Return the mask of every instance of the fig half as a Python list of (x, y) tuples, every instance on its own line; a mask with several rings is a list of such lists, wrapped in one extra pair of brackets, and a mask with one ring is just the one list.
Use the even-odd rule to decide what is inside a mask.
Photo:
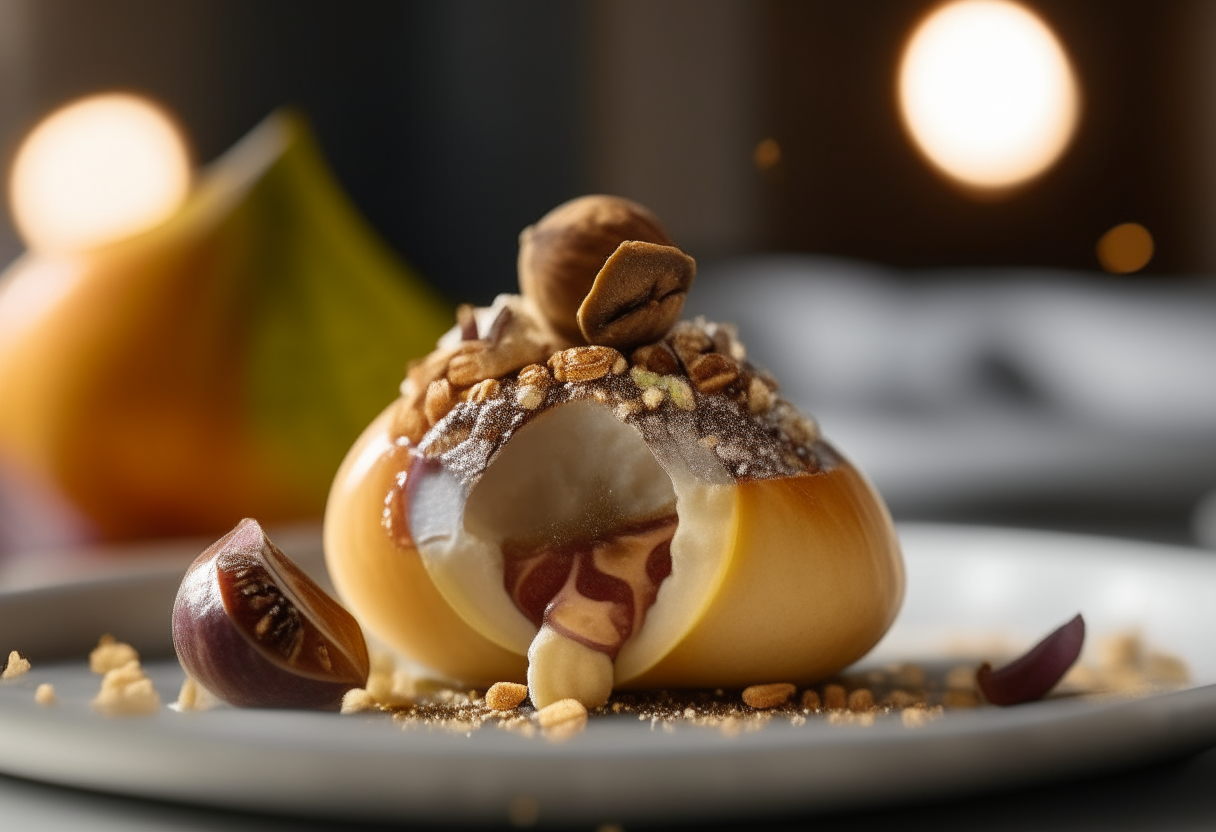
[(187, 571), (176, 598), (172, 617), (174, 646), (182, 666), (195, 682), (229, 704), (244, 707), (338, 709), (346, 690), (366, 685), (370, 658), (358, 622), (299, 569), (268, 539), (258, 522), (248, 518), (201, 554)]

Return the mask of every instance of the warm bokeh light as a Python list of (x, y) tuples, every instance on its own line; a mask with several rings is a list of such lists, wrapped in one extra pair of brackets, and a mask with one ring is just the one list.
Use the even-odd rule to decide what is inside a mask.
[(782, 157), (781, 147), (775, 139), (770, 137), (764, 139), (757, 144), (753, 152), (753, 162), (756, 168), (761, 171), (771, 171), (781, 163)]
[(1127, 274), (1141, 270), (1148, 264), (1154, 254), (1154, 241), (1149, 231), (1142, 224), (1129, 222), (1117, 225), (1107, 231), (1098, 241), (1096, 251), (1100, 264), (1105, 271), (1115, 274)]
[(1041, 174), (1063, 153), (1077, 123), (1079, 94), (1074, 73), (1061, 44), (1046, 24), (1022, 5), (1004, 0), (962, 0), (937, 8), (916, 28), (905, 49), (898, 75), (899, 98), (905, 125), (919, 148), (932, 163), (952, 177), (975, 188), (1006, 189)]
[(185, 141), (174, 121), (155, 104), (133, 95), (116, 93), (92, 96), (69, 104), (48, 116), (32, 130), (16, 153), (10, 179), (9, 197), (16, 226), (30, 248), (42, 251), (67, 252), (85, 250), (145, 231), (169, 217), (183, 202), (190, 186), (190, 163)]

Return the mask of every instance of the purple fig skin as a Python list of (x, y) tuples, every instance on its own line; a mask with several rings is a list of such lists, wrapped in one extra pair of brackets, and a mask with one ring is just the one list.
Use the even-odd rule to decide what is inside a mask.
[(978, 670), (976, 676), (977, 684), (988, 701), (999, 706), (1016, 705), (1041, 699), (1058, 683), (1079, 657), (1085, 637), (1085, 623), (1080, 613), (1051, 633), (1025, 654), (996, 671), (986, 661)]
[[(173, 642), (181, 665), (196, 682), (230, 705), (245, 707), (337, 710), (347, 690), (366, 685), (369, 666), (366, 646), (355, 620), (296, 568), (266, 537), (258, 522), (246, 519), (204, 552), (189, 568), (178, 591), (172, 615)], [(271, 631), (255, 632), (260, 611), (238, 608), (255, 597), (233, 582), (233, 573), (245, 570), (273, 583), (280, 596), (276, 598), (304, 631), (292, 642), (297, 648), (289, 655), (282, 655), (282, 642), (274, 643)], [(308, 655), (300, 655), (303, 644), (309, 647)]]

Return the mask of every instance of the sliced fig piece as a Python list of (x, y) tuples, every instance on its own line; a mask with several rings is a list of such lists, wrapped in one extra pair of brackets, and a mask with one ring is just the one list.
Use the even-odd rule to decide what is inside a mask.
[(181, 664), (192, 679), (225, 702), (242, 707), (337, 709), (346, 690), (365, 685), (370, 667), (366, 645), (358, 622), (272, 544), (256, 520), (246, 519), (200, 555), (186, 573), (176, 599), (172, 616), (174, 646)]
[(1079, 656), (1084, 642), (1085, 624), (1080, 613), (1051, 633), (1025, 654), (996, 671), (986, 661), (978, 670), (976, 676), (977, 683), (984, 695), (991, 703), (1002, 707), (1040, 700), (1060, 681)]

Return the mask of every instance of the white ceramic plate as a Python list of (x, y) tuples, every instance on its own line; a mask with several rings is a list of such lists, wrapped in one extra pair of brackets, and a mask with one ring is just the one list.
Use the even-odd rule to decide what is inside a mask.
[[(713, 729), (686, 727), (664, 733), (630, 717), (595, 719), (584, 734), (562, 745), (486, 728), (469, 735), (398, 729), (385, 716), (225, 710), (186, 714), (166, 710), (150, 718), (106, 719), (91, 713), (87, 704), (99, 685), (81, 658), (103, 630), (133, 641), (149, 656), (168, 654), (168, 614), (178, 575), (167, 570), (0, 595), (0, 636), (27, 652), (36, 665), (26, 677), (0, 686), (0, 771), (28, 778), (132, 795), (271, 812), (402, 819), (501, 820), (511, 811), (536, 810), (541, 821), (617, 821), (788, 812), (1018, 785), (1186, 753), (1216, 743), (1216, 652), (1208, 638), (1216, 629), (1216, 559), (1198, 552), (1112, 540), (990, 529), (911, 525), (901, 528), (909, 570), (908, 598), (897, 625), (868, 661), (941, 658), (961, 642), (999, 636), (1025, 644), (1082, 610), (1092, 634), (1137, 628), (1146, 641), (1181, 656), (1190, 666), (1196, 685), (1174, 693), (1123, 701), (1053, 700), (1012, 708), (954, 712), (920, 729), (905, 729), (897, 718), (881, 719), (870, 727), (834, 726), (817, 719), (797, 727), (778, 720), (757, 732), (728, 737)], [(173, 699), (183, 675), (168, 657), (145, 663), (165, 701)], [(61, 704), (47, 709), (33, 704), (33, 688), (45, 680), (55, 684)]]

